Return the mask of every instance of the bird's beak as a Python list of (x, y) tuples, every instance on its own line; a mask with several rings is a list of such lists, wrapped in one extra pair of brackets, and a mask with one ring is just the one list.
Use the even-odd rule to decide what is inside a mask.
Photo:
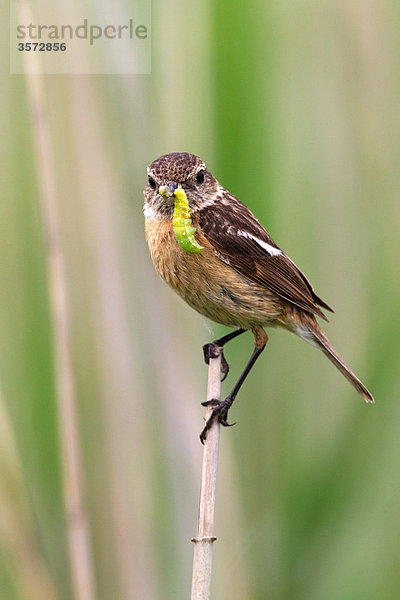
[(166, 199), (167, 199), (174, 195), (175, 191), (178, 187), (178, 185), (176, 182), (172, 182), (168, 185), (169, 186), (165, 185), (160, 186), (158, 191), (161, 196)]

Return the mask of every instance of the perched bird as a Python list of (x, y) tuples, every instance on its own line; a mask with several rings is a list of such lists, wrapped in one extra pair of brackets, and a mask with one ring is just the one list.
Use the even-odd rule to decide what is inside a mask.
[[(374, 402), (373, 396), (333, 349), (316, 320), (316, 316), (327, 320), (321, 309), (334, 312), (315, 292), (310, 282), (290, 258), (279, 248), (249, 209), (219, 183), (199, 157), (188, 153), (181, 152), (163, 155), (152, 162), (148, 169), (148, 183), (144, 192), (144, 209), (146, 237), (154, 265), (158, 273), (192, 308), (214, 321), (238, 329), (202, 347), (207, 363), (215, 345), (221, 348), (230, 340), (247, 330), (251, 330), (254, 337), (254, 350), (241, 376), (226, 399), (216, 404), (200, 436), (202, 443), (214, 418), (226, 427), (228, 412), (243, 382), (268, 341), (264, 327), (280, 326), (296, 334), (321, 350), (350, 382), (367, 402)], [(223, 355), (222, 370), (225, 377), (229, 368)]]

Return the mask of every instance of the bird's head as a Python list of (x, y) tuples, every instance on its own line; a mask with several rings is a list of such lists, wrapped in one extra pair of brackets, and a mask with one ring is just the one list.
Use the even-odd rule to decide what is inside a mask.
[(219, 184), (207, 168), (204, 162), (198, 157), (192, 154), (182, 152), (166, 154), (153, 161), (147, 170), (148, 176), (148, 183), (144, 191), (145, 203), (145, 215), (149, 218), (167, 219), (172, 218), (174, 207), (174, 194), (179, 185), (185, 190), (191, 213), (197, 211), (214, 200)]

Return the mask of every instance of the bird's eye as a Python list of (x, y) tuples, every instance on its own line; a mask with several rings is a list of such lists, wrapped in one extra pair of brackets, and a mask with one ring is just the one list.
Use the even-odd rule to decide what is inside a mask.
[(154, 179), (149, 175), (148, 177), (148, 181), (151, 188), (155, 190), (156, 188), (156, 183)]
[(204, 170), (200, 170), (197, 174), (196, 177), (197, 181), (199, 184), (203, 184), (205, 180), (205, 174)]

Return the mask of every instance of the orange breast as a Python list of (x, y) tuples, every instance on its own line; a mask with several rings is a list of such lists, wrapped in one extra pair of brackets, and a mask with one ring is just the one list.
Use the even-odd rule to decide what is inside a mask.
[(205, 248), (200, 254), (193, 254), (186, 252), (180, 247), (174, 235), (172, 221), (154, 220), (145, 223), (146, 237), (154, 264), (158, 273), (190, 306), (200, 313), (217, 322), (234, 327), (250, 328), (255, 325), (264, 324), (272, 324), (282, 312), (282, 303), (275, 294), (245, 278), (217, 256), (211, 244), (198, 230), (195, 235), (196, 241)]

